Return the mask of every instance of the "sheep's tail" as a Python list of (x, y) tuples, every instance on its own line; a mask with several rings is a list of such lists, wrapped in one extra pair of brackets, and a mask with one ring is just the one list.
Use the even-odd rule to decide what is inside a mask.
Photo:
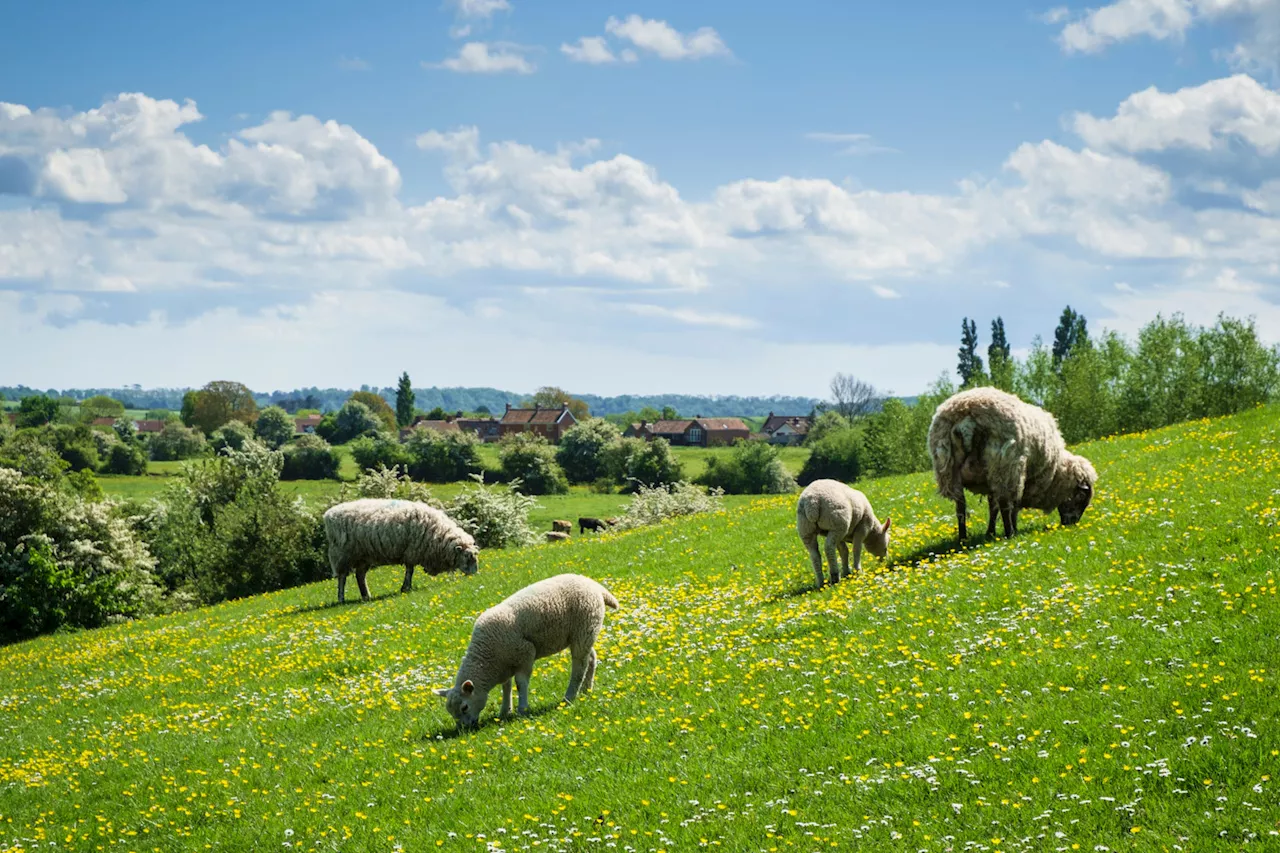
[(961, 481), (961, 470), (966, 459), (975, 446), (975, 439), (979, 426), (972, 417), (965, 417), (948, 428), (945, 422), (934, 424), (930, 435), (931, 444), (929, 448), (939, 493), (946, 498), (958, 499), (963, 493)]
[(821, 513), (821, 501), (814, 499), (805, 499), (803, 496), (798, 505), (798, 514), (802, 516), (811, 524), (816, 526), (819, 520)]
[(607, 608), (616, 610), (619, 606), (618, 602), (614, 596), (605, 588), (601, 587), (602, 596), (603, 602)]

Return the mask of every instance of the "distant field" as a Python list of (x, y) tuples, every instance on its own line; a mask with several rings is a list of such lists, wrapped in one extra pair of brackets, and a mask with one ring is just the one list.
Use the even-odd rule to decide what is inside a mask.
[[(683, 466), (685, 478), (692, 480), (702, 474), (707, 468), (707, 460), (713, 457), (727, 457), (733, 450), (728, 447), (701, 448), (697, 447), (676, 447), (672, 450)], [(809, 455), (809, 449), (802, 447), (780, 447), (779, 452), (784, 465), (793, 476), (799, 473)]]

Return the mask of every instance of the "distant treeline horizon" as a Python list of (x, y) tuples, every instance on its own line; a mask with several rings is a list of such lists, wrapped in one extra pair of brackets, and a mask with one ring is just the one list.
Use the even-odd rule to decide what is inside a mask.
[[(655, 394), (649, 395), (614, 395), (579, 394), (574, 396), (586, 403), (592, 415), (603, 416), (671, 407), (683, 417), (765, 416), (771, 412), (781, 415), (807, 415), (824, 401), (817, 398), (781, 395), (766, 396)], [(102, 394), (120, 401), (129, 409), (166, 409), (176, 411), (181, 408), (183, 394), (194, 388), (143, 388), (139, 386), (80, 388), (39, 388), (18, 385), (0, 387), (0, 393), (6, 401), (37, 395), (78, 401)], [(415, 408), (427, 411), (438, 408), (448, 412), (462, 411), (468, 413), (487, 410), (497, 416), (504, 411), (507, 402), (514, 406), (532, 398), (533, 393), (520, 393), (487, 387), (444, 387), (414, 387)], [(329, 412), (338, 410), (355, 391), (373, 391), (395, 405), (396, 387), (375, 387), (363, 385), (359, 388), (329, 388), (309, 387), (253, 393), (258, 406), (278, 405), (290, 412), (307, 409)]]

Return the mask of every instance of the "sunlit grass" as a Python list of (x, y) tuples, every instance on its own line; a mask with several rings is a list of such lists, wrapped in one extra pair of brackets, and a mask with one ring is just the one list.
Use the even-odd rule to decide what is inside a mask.
[[(887, 563), (868, 558), (863, 575), (818, 593), (794, 528), (794, 495), (736, 504), (725, 513), (507, 553), (486, 553), (477, 576), (421, 577), (411, 595), (397, 595), (398, 569), (372, 573), (373, 602), (336, 607), (330, 582), (184, 614), (0, 649), (0, 849), (119, 850), (428, 850), (565, 850), (589, 847), (642, 850), (1271, 850), (1280, 845), (1277, 559), (1280, 542), (1280, 435), (1275, 408), (1085, 445), (1100, 474), (1096, 503), (1075, 528), (1029, 511), (1020, 537), (954, 547), (954, 517), (923, 474), (860, 484), (896, 531)], [(595, 692), (572, 707), (555, 707), (567, 679), (567, 655), (540, 661), (532, 678), (532, 718), (497, 723), (489, 710), (480, 731), (458, 737), (433, 688), (451, 683), (475, 614), (533, 580), (564, 571), (582, 572), (607, 584), (622, 604), (605, 618)]]

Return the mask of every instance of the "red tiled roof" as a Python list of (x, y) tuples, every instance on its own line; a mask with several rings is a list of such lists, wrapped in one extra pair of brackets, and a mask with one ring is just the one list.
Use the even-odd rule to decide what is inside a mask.
[(807, 416), (783, 416), (773, 415), (768, 418), (762, 427), (762, 432), (770, 435), (785, 424), (789, 424), (797, 434), (806, 434), (809, 428), (810, 422)]
[(158, 433), (163, 431), (165, 421), (154, 419), (143, 419), (135, 422), (137, 431), (143, 433)]
[(99, 417), (92, 420), (91, 424), (95, 426), (110, 426), (115, 423), (115, 419), (107, 417)]
[(654, 422), (647, 427), (651, 434), (656, 435), (663, 435), (682, 434), (694, 423), (693, 419), (686, 419), (682, 420), (660, 420)]
[(532, 424), (547, 425), (555, 424), (565, 415), (572, 417), (565, 408), (536, 408), (530, 409), (512, 408), (505, 411), (501, 420), (501, 424), (512, 425)]
[(718, 431), (735, 430), (740, 431), (749, 432), (747, 425), (739, 418), (696, 418), (695, 420), (700, 424), (709, 432)]

